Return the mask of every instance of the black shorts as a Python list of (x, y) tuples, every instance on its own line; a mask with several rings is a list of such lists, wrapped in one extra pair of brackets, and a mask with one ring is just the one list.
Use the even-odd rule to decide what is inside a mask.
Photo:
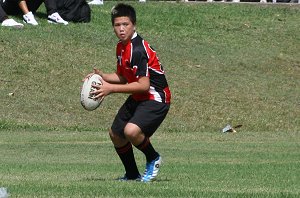
[(143, 101), (136, 101), (130, 96), (121, 107), (116, 116), (114, 120), (111, 128), (114, 133), (123, 138), (125, 138), (124, 129), (127, 123), (131, 123), (135, 124), (140, 127), (142, 131), (147, 137), (151, 137), (163, 121), (165, 118), (170, 108), (170, 104), (167, 104), (151, 100)]

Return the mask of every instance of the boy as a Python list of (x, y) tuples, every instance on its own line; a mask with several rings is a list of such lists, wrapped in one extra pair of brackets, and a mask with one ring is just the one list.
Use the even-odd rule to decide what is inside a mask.
[[(162, 65), (160, 63), (156, 53), (146, 41), (136, 33), (136, 14), (133, 6), (121, 3), (115, 6), (111, 12), (111, 20), (115, 34), (119, 39), (116, 49), (117, 63), (117, 68), (115, 73), (104, 73), (100, 70), (94, 68), (94, 73), (101, 75), (103, 79), (103, 85), (95, 86), (96, 91), (91, 92), (97, 98), (103, 97), (112, 93), (129, 93), (131, 94), (122, 106), (117, 114), (109, 132), (109, 134), (116, 151), (120, 158), (125, 168), (125, 176), (118, 179), (123, 181), (134, 180), (145, 182), (153, 181), (157, 176), (161, 163), (161, 157), (151, 144), (150, 138), (162, 122), (166, 116), (170, 107), (171, 94)], [(141, 176), (137, 167), (133, 151), (132, 144), (146, 155), (146, 168), (144, 174)]]

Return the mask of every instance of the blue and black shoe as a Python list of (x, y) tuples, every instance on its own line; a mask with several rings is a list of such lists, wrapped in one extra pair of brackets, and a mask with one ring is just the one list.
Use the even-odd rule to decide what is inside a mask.
[(142, 182), (149, 182), (154, 181), (157, 176), (159, 171), (160, 165), (161, 167), (162, 160), (160, 156), (158, 156), (155, 160), (146, 163), (146, 167), (143, 177), (141, 179)]

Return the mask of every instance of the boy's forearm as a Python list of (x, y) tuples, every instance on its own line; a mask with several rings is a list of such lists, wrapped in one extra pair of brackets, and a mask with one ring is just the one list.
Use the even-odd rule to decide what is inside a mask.
[(126, 82), (126, 80), (120, 76), (115, 73), (103, 73), (103, 71), (100, 75), (103, 79), (104, 80), (109, 83), (116, 84), (125, 84)]

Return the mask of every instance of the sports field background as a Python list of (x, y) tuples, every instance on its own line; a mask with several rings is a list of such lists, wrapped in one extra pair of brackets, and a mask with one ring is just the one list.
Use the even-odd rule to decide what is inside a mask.
[[(119, 160), (110, 142), (107, 131), (116, 112), (127, 96), (121, 94), (109, 95), (97, 111), (89, 112), (81, 108), (79, 95), (82, 78), (96, 66), (108, 72), (113, 72), (115, 68), (115, 45), (117, 40), (113, 33), (109, 14), (112, 7), (117, 2), (107, 2), (102, 6), (92, 6), (92, 22), (87, 24), (71, 24), (67, 26), (55, 26), (47, 23), (44, 7), (40, 9), (36, 19), (41, 24), (37, 27), (26, 26), (23, 30), (0, 28), (0, 99), (1, 103), (0, 120), (0, 187), (6, 187), (12, 197), (299, 197), (300, 175), (300, 52), (299, 19), (300, 5), (197, 3), (177, 3), (149, 2), (145, 3), (129, 2), (136, 8), (138, 20), (137, 30), (155, 48), (165, 69), (173, 95), (171, 111), (165, 121), (153, 137), (152, 142), (163, 157), (163, 165), (157, 182), (146, 184), (134, 182), (126, 183), (113, 181), (124, 173)], [(234, 134), (230, 133), (222, 134), (221, 129), (227, 125), (244, 125)], [(144, 169), (144, 157), (136, 151), (137, 162), (142, 173)]]

